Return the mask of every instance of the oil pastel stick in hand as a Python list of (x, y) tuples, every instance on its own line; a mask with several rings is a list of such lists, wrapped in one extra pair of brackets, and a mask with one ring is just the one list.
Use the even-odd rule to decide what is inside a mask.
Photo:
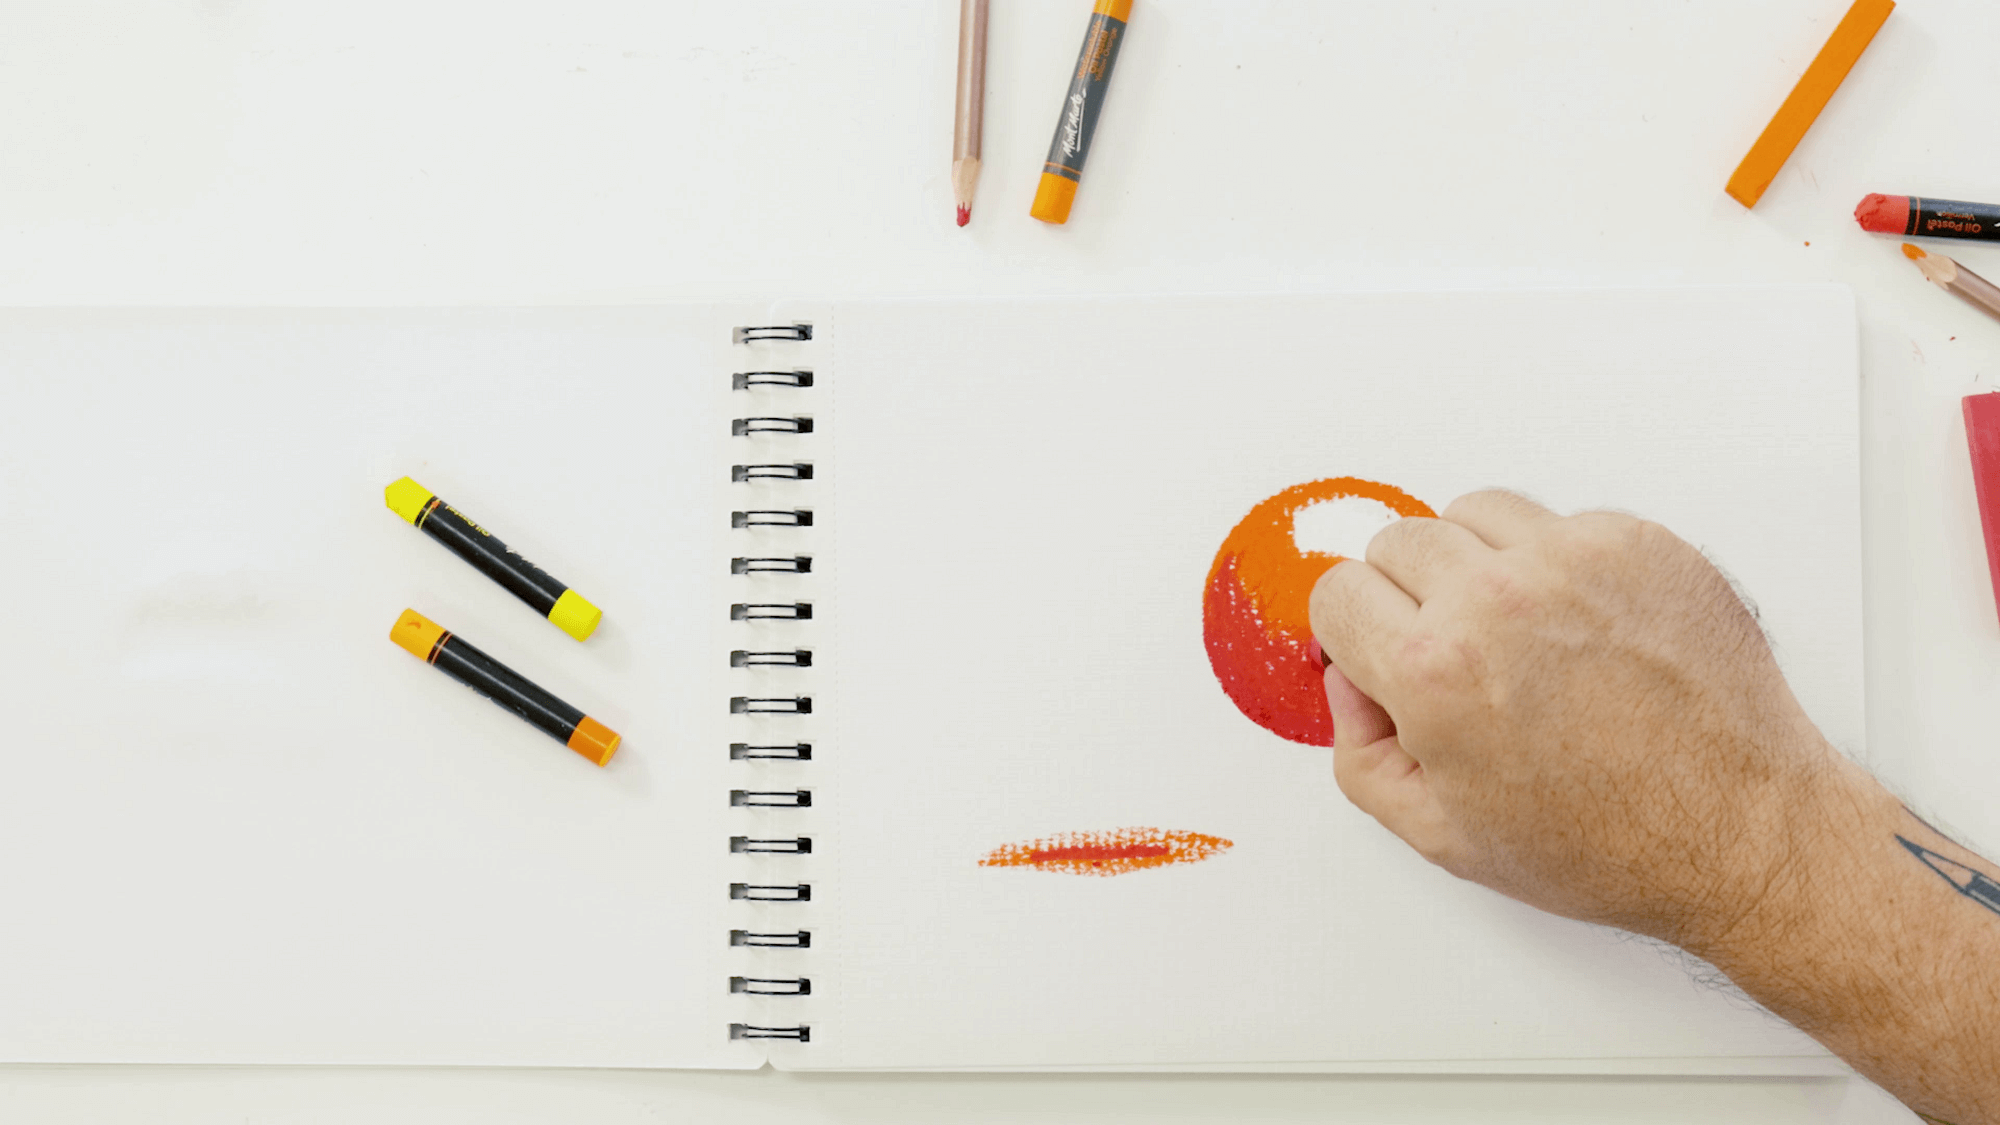
[(1923, 197), (1870, 194), (1855, 209), (1855, 218), (1861, 227), (1870, 232), (1915, 237), (1928, 237), (1973, 240), (2000, 241), (2000, 205), (1944, 200)]
[(415, 611), (407, 608), (392, 627), (391, 639), (407, 651), (448, 674), (599, 766), (605, 766), (619, 747), (621, 736)]
[(403, 477), (385, 488), (386, 506), (485, 574), (578, 641), (588, 639), (602, 618), (602, 611), (573, 590), (515, 552), (496, 537), (409, 477)]

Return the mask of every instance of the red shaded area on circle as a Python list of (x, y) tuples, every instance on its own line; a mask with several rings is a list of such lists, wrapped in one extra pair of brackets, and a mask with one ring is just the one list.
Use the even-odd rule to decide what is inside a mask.
[(1282, 738), (1311, 745), (1332, 746), (1334, 731), (1321, 674), (1312, 667), (1303, 644), (1288, 636), (1272, 637), (1263, 628), (1251, 600), (1237, 578), (1238, 559), (1230, 557), (1212, 574), (1204, 599), (1204, 638), (1213, 673), (1229, 698), (1247, 718)]

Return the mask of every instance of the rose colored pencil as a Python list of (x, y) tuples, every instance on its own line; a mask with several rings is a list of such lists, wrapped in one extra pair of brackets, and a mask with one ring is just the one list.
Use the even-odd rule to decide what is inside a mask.
[(957, 223), (961, 227), (968, 225), (981, 164), (985, 60), (987, 44), (988, 0), (961, 0), (952, 173)]
[(1994, 318), (2000, 319), (2000, 288), (1948, 257), (1930, 253), (1910, 243), (1903, 243), (1902, 252), (1912, 260), (1928, 279)]

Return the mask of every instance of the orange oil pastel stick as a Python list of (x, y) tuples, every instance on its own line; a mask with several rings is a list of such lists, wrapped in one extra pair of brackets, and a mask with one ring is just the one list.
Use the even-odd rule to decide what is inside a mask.
[(1115, 62), (1124, 38), (1133, 0), (1096, 0), (1030, 212), (1035, 219), (1055, 224), (1067, 222)]
[(1747, 208), (1754, 207), (1854, 66), (1895, 7), (1894, 0), (1856, 0), (1731, 177), (1725, 192)]
[(392, 627), (391, 639), (407, 651), (443, 671), (599, 766), (605, 766), (620, 746), (621, 736), (415, 611), (407, 608)]

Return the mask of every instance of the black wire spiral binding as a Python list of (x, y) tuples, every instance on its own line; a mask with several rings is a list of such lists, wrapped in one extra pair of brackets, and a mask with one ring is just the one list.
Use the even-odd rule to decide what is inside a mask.
[(807, 978), (751, 978), (733, 975), (730, 979), (730, 992), (754, 995), (808, 995), (811, 991), (811, 981)]
[(730, 805), (736, 807), (802, 808), (812, 806), (812, 794), (810, 790), (752, 791), (737, 789), (730, 792)]
[(789, 371), (757, 371), (736, 373), (733, 377), (733, 389), (742, 390), (763, 386), (798, 388), (808, 388), (814, 385), (813, 371), (800, 369)]
[(808, 509), (776, 510), (742, 510), (732, 512), (732, 527), (738, 529), (750, 527), (808, 527), (813, 525), (813, 512)]
[(812, 759), (812, 743), (757, 745), (742, 743), (731, 743), (730, 750), (732, 760), (787, 760), (804, 761)]
[(797, 931), (789, 933), (765, 933), (734, 929), (730, 935), (730, 945), (737, 947), (791, 948), (809, 948), (811, 944), (811, 931)]
[(736, 465), (732, 467), (732, 482), (740, 483), (752, 480), (766, 479), (781, 480), (813, 480), (814, 468), (811, 463), (791, 463), (787, 464), (764, 464)]
[(775, 854), (809, 854), (812, 850), (812, 841), (810, 837), (767, 839), (756, 839), (743, 836), (732, 836), (729, 850), (734, 854), (752, 853)]
[(801, 1026), (785, 1028), (763, 1027), (732, 1022), (730, 1026), (730, 1036), (731, 1040), (744, 1039), (778, 1039), (795, 1040), (802, 1043), (810, 1042), (810, 1026)]
[(766, 433), (789, 434), (806, 434), (814, 432), (814, 420), (807, 416), (759, 416), (734, 419), (732, 423), (732, 435), (741, 437)]
[(791, 325), (739, 327), (735, 328), (733, 336), (735, 342), (739, 344), (763, 341), (809, 341), (813, 338), (811, 325), (807, 323), (796, 323)]
[(740, 557), (732, 559), (731, 569), (733, 574), (768, 573), (787, 573), (802, 574), (811, 572), (812, 562), (811, 556), (795, 556), (788, 558), (752, 558)]
[(811, 697), (804, 696), (788, 697), (749, 697), (737, 696), (731, 698), (730, 709), (731, 714), (809, 714), (813, 711)]
[(730, 886), (730, 896), (732, 900), (775, 902), (805, 902), (811, 900), (811, 884), (777, 885), (757, 885), (733, 882)]
[(731, 605), (731, 620), (807, 620), (812, 618), (812, 604), (800, 602), (796, 603), (736, 603)]
[(729, 660), (732, 667), (778, 666), (807, 667), (812, 666), (812, 654), (810, 650), (799, 649), (788, 651), (757, 651), (733, 650)]
[[(815, 422), (798, 401), (786, 401), (781, 409), (732, 419), (732, 436), (780, 443), (815, 432)], [(809, 460), (781, 456), (753, 464), (748, 457), (731, 468), (732, 483), (790, 488), (815, 479), (815, 467)], [(757, 535), (787, 535), (815, 525), (811, 507), (789, 505), (756, 509), (747, 505), (732, 512), (731, 527)], [(783, 675), (782, 669), (812, 667), (813, 651), (802, 645), (773, 645), (766, 649), (734, 648), (729, 655), (732, 669), (771, 669), (758, 675)], [(814, 372), (803, 368), (736, 371), (731, 386), (737, 391), (765, 391), (791, 396), (815, 386)], [(810, 695), (793, 693), (731, 696), (731, 715), (808, 716), (814, 708)], [(813, 853), (813, 838), (803, 835), (739, 836), (728, 839), (732, 856), (801, 856)], [(732, 622), (805, 622), (814, 618), (811, 602), (794, 601), (734, 602), (730, 608)], [(797, 553), (756, 557), (747, 555), (731, 559), (732, 576), (802, 575), (812, 573), (812, 556)], [(781, 790), (731, 789), (730, 807), (774, 810), (811, 808), (813, 802), (810, 788)], [(810, 903), (810, 882), (770, 884), (734, 882), (729, 887), (731, 900), (758, 903)], [(790, 743), (731, 742), (731, 761), (810, 762), (812, 743), (798, 741)], [(805, 977), (730, 977), (730, 993), (762, 997), (810, 996), (811, 980)], [(731, 929), (731, 947), (809, 949), (811, 931), (771, 932)], [(735, 328), (736, 343), (811, 341), (811, 325), (799, 324)], [(810, 1026), (769, 1026), (731, 1022), (729, 1038), (810, 1041)], [(789, 718), (761, 721), (792, 722)]]

